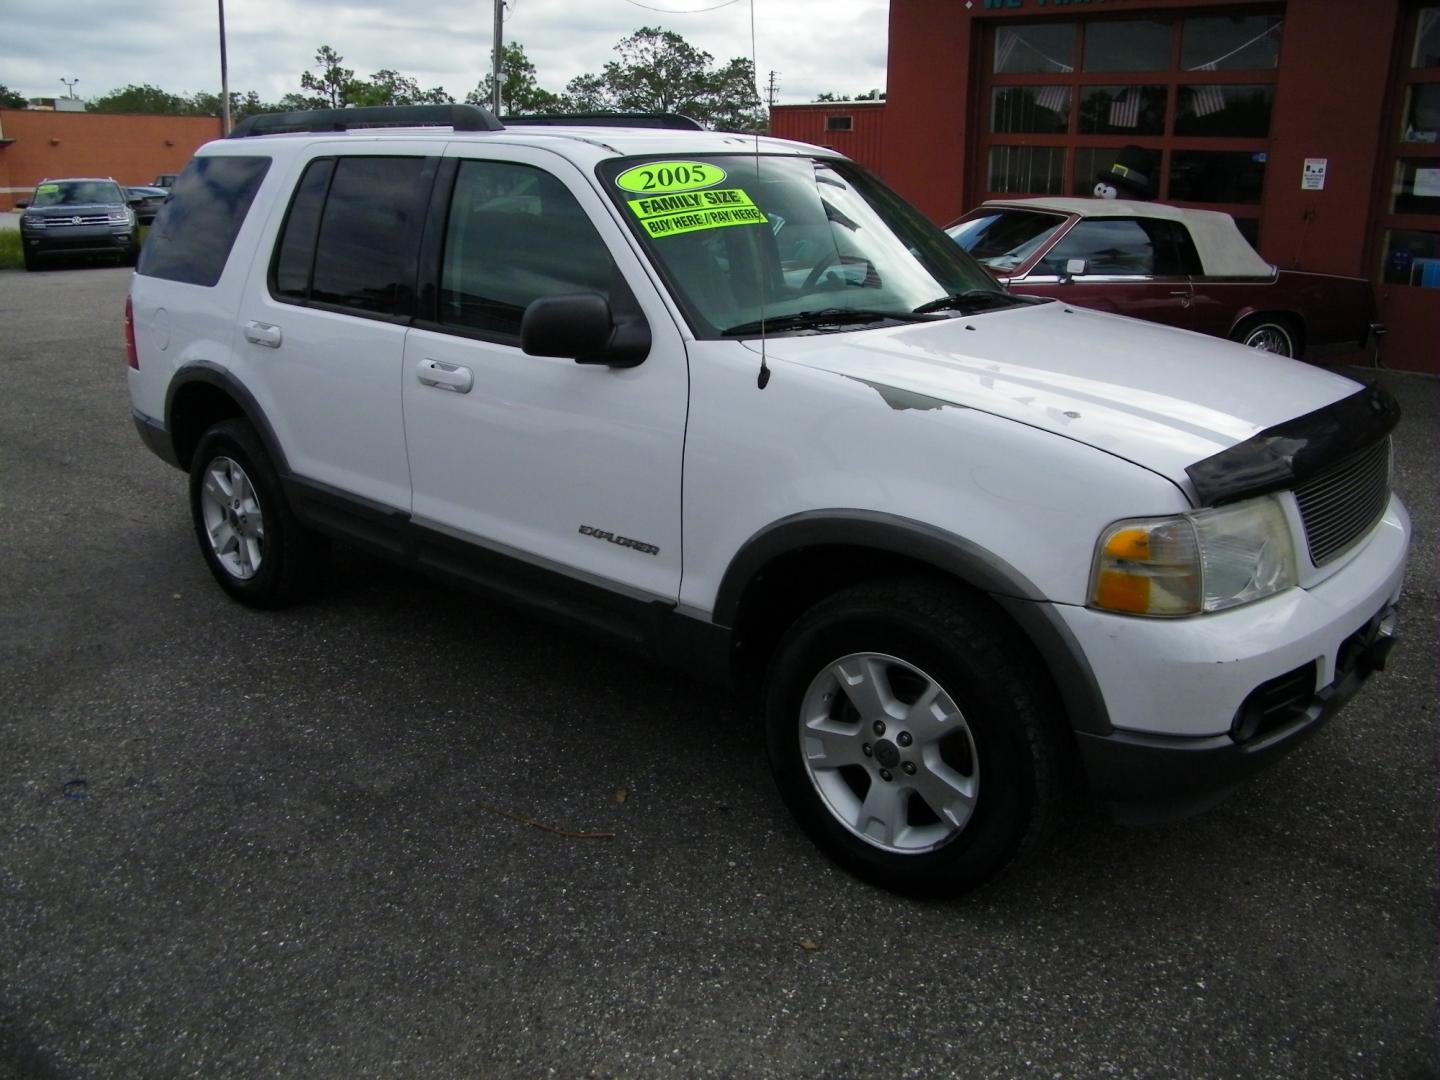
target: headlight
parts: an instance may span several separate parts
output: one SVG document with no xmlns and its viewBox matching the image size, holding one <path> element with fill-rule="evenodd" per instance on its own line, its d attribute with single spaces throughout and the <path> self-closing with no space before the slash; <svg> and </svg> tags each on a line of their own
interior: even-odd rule
<svg viewBox="0 0 1440 1080">
<path fill-rule="evenodd" d="M 1219 508 L 1196 511 L 1174 517 L 1126 520 L 1112 524 L 1100 536 L 1091 574 L 1089 601 L 1091 607 L 1131 614 L 1154 616 L 1179 616 L 1222 610 L 1262 598 L 1294 585 L 1297 581 L 1294 542 L 1284 514 L 1275 497 L 1267 496 Z"/>
<path fill-rule="evenodd" d="M 133 224 L 134 216 L 132 211 L 127 209 L 119 211 L 112 211 L 108 216 L 108 222 L 113 225 L 120 225 Z"/>
<path fill-rule="evenodd" d="M 39 215 L 22 215 L 20 222 L 22 228 L 43 228 L 45 224 L 44 218 Z"/>
</svg>

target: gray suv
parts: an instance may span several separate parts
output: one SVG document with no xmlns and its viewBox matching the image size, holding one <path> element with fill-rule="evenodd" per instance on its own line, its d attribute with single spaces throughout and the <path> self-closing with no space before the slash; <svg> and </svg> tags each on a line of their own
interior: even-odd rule
<svg viewBox="0 0 1440 1080">
<path fill-rule="evenodd" d="M 41 269 L 42 259 L 55 256 L 86 255 L 116 255 L 124 265 L 134 265 L 140 250 L 137 216 L 123 188 L 112 178 L 47 179 L 38 184 L 31 200 L 17 202 L 25 210 L 20 220 L 25 268 L 30 271 Z"/>
</svg>

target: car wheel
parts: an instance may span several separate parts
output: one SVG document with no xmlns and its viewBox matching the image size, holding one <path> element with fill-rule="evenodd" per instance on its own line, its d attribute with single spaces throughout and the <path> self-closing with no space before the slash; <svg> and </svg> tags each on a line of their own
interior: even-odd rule
<svg viewBox="0 0 1440 1080">
<path fill-rule="evenodd" d="M 782 796 L 813 841 L 853 873 L 884 887 L 907 894 L 954 895 L 979 885 L 1032 851 L 1048 832 L 1062 797 L 1060 710 L 1049 683 L 1017 631 L 970 593 L 933 582 L 904 580 L 855 586 L 822 602 L 797 621 L 782 640 L 768 674 L 765 698 L 767 737 L 772 770 Z"/>
<path fill-rule="evenodd" d="M 28 247 L 23 249 L 23 259 L 26 272 L 37 272 L 43 269 L 39 256 Z"/>
<path fill-rule="evenodd" d="M 1234 340 L 1248 347 L 1289 357 L 1298 357 L 1297 333 L 1288 320 L 1271 316 L 1258 316 L 1246 320 L 1238 325 L 1232 336 Z"/>
<path fill-rule="evenodd" d="M 327 541 L 300 525 L 283 497 L 277 475 L 252 428 L 242 420 L 227 420 L 209 429 L 198 444 L 190 469 L 190 499 L 193 523 L 202 554 L 219 584 L 235 599 L 260 609 L 287 606 L 311 591 L 328 550 Z"/>
</svg>

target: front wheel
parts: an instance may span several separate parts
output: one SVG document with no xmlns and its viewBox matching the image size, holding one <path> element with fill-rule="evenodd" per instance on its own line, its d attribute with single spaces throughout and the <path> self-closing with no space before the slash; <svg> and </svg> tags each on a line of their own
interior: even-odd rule
<svg viewBox="0 0 1440 1080">
<path fill-rule="evenodd" d="M 857 875 L 899 893 L 951 895 L 972 889 L 1031 851 L 1047 833 L 1060 800 L 1062 743 L 1059 711 L 1049 685 L 1017 631 L 976 597 L 943 583 L 907 580 L 856 586 L 817 605 L 787 632 L 772 664 L 766 688 L 767 737 L 772 770 L 784 800 L 816 844 Z"/>
<path fill-rule="evenodd" d="M 277 475 L 252 427 L 241 420 L 228 420 L 211 427 L 199 441 L 190 469 L 190 498 L 193 524 L 201 552 L 218 583 L 234 598 L 256 608 L 276 608 L 296 602 L 313 588 L 328 548 L 324 539 L 309 531 L 295 518 L 284 498 Z"/>
</svg>

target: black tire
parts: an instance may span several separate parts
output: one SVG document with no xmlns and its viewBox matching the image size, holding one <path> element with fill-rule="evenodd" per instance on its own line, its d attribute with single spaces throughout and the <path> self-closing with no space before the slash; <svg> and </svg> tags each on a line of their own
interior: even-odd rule
<svg viewBox="0 0 1440 1080">
<path fill-rule="evenodd" d="M 1256 315 L 1243 320 L 1236 326 L 1231 335 L 1232 339 L 1245 346 L 1293 358 L 1300 357 L 1301 341 L 1299 329 L 1291 319 L 1278 315 Z"/>
<path fill-rule="evenodd" d="M 328 553 L 328 542 L 299 523 L 285 501 L 277 475 L 257 436 L 247 422 L 231 419 L 215 425 L 202 436 L 192 460 L 189 485 L 192 520 L 202 555 L 219 584 L 236 600 L 256 608 L 279 608 L 296 602 L 314 589 Z"/>
<path fill-rule="evenodd" d="M 38 255 L 33 252 L 29 247 L 22 248 L 23 254 L 24 267 L 27 272 L 37 272 L 43 269 L 42 263 Z"/>
<path fill-rule="evenodd" d="M 1020 634 L 978 597 L 939 581 L 900 580 L 861 584 L 817 604 L 785 633 L 770 668 L 764 693 L 770 764 L 782 797 L 815 843 L 853 873 L 887 889 L 911 895 L 946 896 L 971 890 L 1031 853 L 1051 830 L 1065 791 L 1063 718 L 1050 683 Z M 933 705 L 877 729 L 863 705 L 865 685 L 857 679 L 845 690 L 836 675 L 844 660 L 847 674 L 868 668 L 878 673 L 871 685 L 912 706 L 920 692 L 939 688 Z M 867 815 L 873 787 L 877 806 L 893 802 L 897 829 Z M 812 767 L 818 753 L 823 741 L 827 757 Z"/>
</svg>

